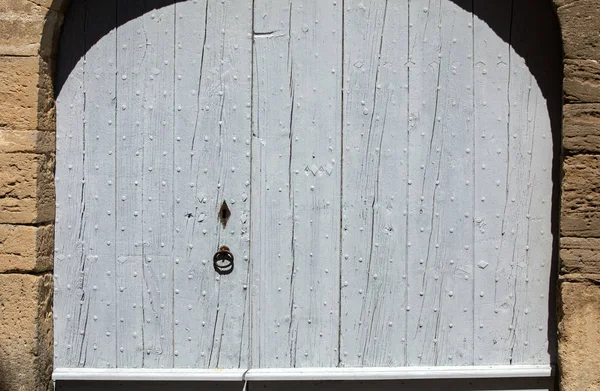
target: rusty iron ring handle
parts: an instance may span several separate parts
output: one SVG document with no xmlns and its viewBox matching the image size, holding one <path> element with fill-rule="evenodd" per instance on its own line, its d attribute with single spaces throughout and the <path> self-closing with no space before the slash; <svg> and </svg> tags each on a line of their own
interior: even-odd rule
<svg viewBox="0 0 600 391">
<path fill-rule="evenodd" d="M 216 272 L 221 275 L 225 275 L 229 274 L 233 271 L 234 267 L 234 257 L 227 246 L 221 246 L 219 250 L 215 254 L 213 258 L 213 265 Z"/>
</svg>

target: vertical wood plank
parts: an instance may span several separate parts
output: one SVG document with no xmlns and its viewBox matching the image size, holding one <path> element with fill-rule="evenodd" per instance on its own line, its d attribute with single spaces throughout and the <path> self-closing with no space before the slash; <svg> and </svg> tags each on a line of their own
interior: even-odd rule
<svg viewBox="0 0 600 391">
<path fill-rule="evenodd" d="M 475 215 L 475 276 L 475 344 L 474 355 L 476 364 L 507 363 L 505 354 L 507 343 L 506 337 L 512 320 L 512 306 L 506 301 L 512 283 L 506 280 L 506 251 L 501 258 L 501 248 L 509 237 L 505 235 L 505 225 L 510 223 L 511 218 L 506 216 L 505 211 L 509 201 L 508 196 L 507 180 L 509 173 L 509 152 L 507 148 L 509 140 L 510 84 L 509 66 L 513 55 L 509 42 L 505 42 L 497 33 L 508 37 L 511 26 L 512 8 L 508 7 L 500 9 L 483 0 L 476 0 L 474 5 L 475 11 L 474 23 L 475 47 L 474 53 L 475 133 L 475 197 L 479 200 L 485 197 L 485 202 L 476 202 Z M 492 18 L 498 19 L 497 25 L 503 30 L 496 32 L 491 29 L 486 21 Z"/>
<path fill-rule="evenodd" d="M 408 134 L 407 130 L 408 86 L 407 58 L 408 50 L 408 2 L 370 1 L 346 1 L 344 17 L 344 135 L 342 220 L 343 224 L 342 245 L 341 338 L 342 366 L 401 366 L 405 364 L 406 301 L 406 219 Z"/>
<path fill-rule="evenodd" d="M 560 93 L 561 89 L 547 88 L 555 81 L 543 79 L 550 67 L 534 76 L 531 71 L 533 64 L 537 64 L 537 70 L 541 71 L 539 58 L 549 53 L 537 43 L 547 35 L 543 33 L 549 24 L 543 22 L 538 24 L 540 29 L 532 35 L 530 20 L 525 16 L 533 11 L 535 4 L 514 2 L 511 35 L 511 45 L 515 48 L 528 48 L 520 53 L 511 52 L 511 69 L 510 93 L 511 98 L 510 135 L 509 193 L 510 203 L 514 204 L 512 233 L 517 237 L 511 261 L 515 278 L 515 288 L 513 294 L 513 308 L 509 342 L 507 349 L 509 363 L 517 364 L 530 363 L 551 363 L 548 348 L 549 287 L 553 240 L 551 230 L 552 174 L 553 150 L 550 119 L 548 111 L 547 101 L 542 92 L 542 83 L 546 84 L 547 90 Z M 557 59 L 548 56 L 547 64 Z"/>
<path fill-rule="evenodd" d="M 471 15 L 467 4 L 448 2 L 411 1 L 410 66 L 409 106 L 410 118 L 409 157 L 410 161 L 409 176 L 408 276 L 409 280 L 408 335 L 408 365 L 472 365 L 473 336 L 472 221 L 473 201 L 473 173 L 472 150 L 473 146 L 472 49 Z"/>
<path fill-rule="evenodd" d="M 141 176 L 143 189 L 142 206 L 142 256 L 143 262 L 142 275 L 143 279 L 142 300 L 143 310 L 142 317 L 143 323 L 144 367 L 159 368 L 173 367 L 173 261 L 171 256 L 173 248 L 173 124 L 174 52 L 175 17 L 173 1 L 150 0 L 145 5 L 148 13 L 140 17 L 146 42 L 144 56 L 144 67 L 140 75 L 144 77 L 143 83 L 137 87 L 141 90 L 142 106 L 134 109 L 142 115 L 140 120 L 143 131 L 143 164 Z M 124 103 L 120 109 L 125 112 L 128 108 Z"/>
<path fill-rule="evenodd" d="M 338 365 L 340 196 L 342 49 L 342 2 L 266 2 L 261 0 L 255 2 L 253 118 L 252 225 L 252 342 L 252 367 L 308 367 L 317 366 L 334 367 Z"/>
<path fill-rule="evenodd" d="M 528 27 L 530 23 L 525 16 L 530 6 L 524 6 L 516 2 L 500 13 L 483 2 L 476 2 L 477 14 L 488 21 L 476 21 L 476 35 L 481 38 L 476 49 L 476 91 L 478 131 L 482 135 L 477 147 L 479 166 L 487 168 L 476 179 L 478 197 L 484 197 L 492 202 L 477 211 L 478 237 L 476 251 L 477 265 L 475 315 L 479 330 L 476 337 L 475 354 L 477 363 L 549 363 L 547 333 L 549 281 L 552 245 L 550 204 L 552 195 L 551 170 L 553 149 L 550 123 L 546 103 L 539 85 L 528 66 L 531 57 L 522 57 L 514 48 L 526 48 L 530 56 L 536 56 L 536 48 Z M 491 32 L 488 25 L 491 19 L 504 30 Z M 508 37 L 508 42 L 502 41 L 496 34 Z M 493 192 L 493 181 L 499 191 Z M 495 54 L 488 46 L 497 48 Z"/>
<path fill-rule="evenodd" d="M 84 187 L 84 114 L 84 83 L 85 43 L 83 39 L 76 42 L 68 41 L 69 50 L 61 51 L 58 63 L 60 80 L 64 81 L 60 95 L 57 100 L 57 164 L 55 177 L 56 189 L 55 246 L 54 301 L 54 328 L 55 332 L 54 355 L 55 366 L 78 367 L 85 364 L 84 335 L 80 334 L 80 329 L 84 329 L 88 313 L 84 290 L 85 255 L 83 249 L 83 236 L 84 222 L 82 218 Z M 85 12 L 85 5 L 83 1 L 74 2 L 68 14 L 69 17 L 63 28 L 63 35 L 84 36 Z"/>
<path fill-rule="evenodd" d="M 115 247 L 116 234 L 115 229 L 115 147 L 116 131 L 115 127 L 116 47 L 116 0 L 109 0 L 101 4 L 97 2 L 86 2 L 84 41 L 86 45 L 84 83 L 84 167 L 84 208 L 82 215 L 84 221 L 83 234 L 83 248 L 85 256 L 85 272 L 83 283 L 86 322 L 84 332 L 85 357 L 80 358 L 86 367 L 116 367 L 116 326 Z M 95 43 L 92 38 L 101 35 L 98 31 L 109 32 Z"/>
<path fill-rule="evenodd" d="M 143 124 L 146 116 L 142 91 L 149 77 L 150 71 L 150 58 L 144 55 L 148 49 L 144 18 L 136 18 L 135 10 L 147 7 L 147 1 L 143 0 L 132 1 L 118 0 L 117 7 L 118 26 L 117 31 L 117 113 L 116 117 L 117 137 L 117 169 L 115 181 L 117 192 L 117 227 L 118 233 L 116 245 L 117 269 L 118 312 L 117 343 L 118 349 L 117 366 L 124 368 L 140 368 L 146 366 L 145 361 L 146 351 L 144 337 L 144 274 L 143 251 L 144 239 L 143 228 L 144 140 L 146 130 Z"/>
<path fill-rule="evenodd" d="M 248 366 L 249 308 L 248 291 L 250 168 L 251 100 L 251 4 L 241 0 L 218 2 L 187 2 L 177 4 L 175 106 L 175 242 L 175 362 L 177 367 L 224 368 L 243 368 Z M 233 273 L 221 276 L 213 269 L 213 256 L 222 244 L 228 246 L 235 257 Z M 219 211 L 224 201 L 232 213 L 225 227 L 219 220 Z"/>
</svg>

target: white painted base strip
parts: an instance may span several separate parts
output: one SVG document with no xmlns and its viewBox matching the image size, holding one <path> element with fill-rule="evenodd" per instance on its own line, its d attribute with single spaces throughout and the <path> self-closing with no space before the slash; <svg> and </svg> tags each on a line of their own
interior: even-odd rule
<svg viewBox="0 0 600 391">
<path fill-rule="evenodd" d="M 502 366 L 467 366 L 421 367 L 374 368 L 306 368 L 239 369 L 110 369 L 58 368 L 54 370 L 53 381 L 244 381 L 269 381 L 348 380 L 393 380 L 424 379 L 470 379 L 493 378 L 542 378 L 552 376 L 553 371 L 550 365 L 504 365 Z"/>
<path fill-rule="evenodd" d="M 122 369 L 108 368 L 104 369 L 90 368 L 56 368 L 53 373 L 53 380 L 56 381 L 241 381 L 246 370 L 242 369 L 134 369 Z"/>
<path fill-rule="evenodd" d="M 283 369 L 251 369 L 244 378 L 249 381 L 275 381 L 310 380 L 397 380 L 420 379 L 451 379 L 500 378 L 513 378 L 518 377 L 527 378 L 548 377 L 552 376 L 552 367 L 531 365 L 525 366 L 467 366 L 423 367 L 370 368 L 305 368 Z"/>
</svg>

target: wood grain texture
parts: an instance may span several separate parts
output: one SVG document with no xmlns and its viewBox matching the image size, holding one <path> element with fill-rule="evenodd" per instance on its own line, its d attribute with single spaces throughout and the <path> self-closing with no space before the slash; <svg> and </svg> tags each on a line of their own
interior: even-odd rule
<svg viewBox="0 0 600 391">
<path fill-rule="evenodd" d="M 145 21 L 141 18 L 126 22 L 131 11 L 127 3 L 121 1 L 117 3 L 118 26 L 117 31 L 117 107 L 116 111 L 117 149 L 116 153 L 117 171 L 115 179 L 117 206 L 117 228 L 119 232 L 116 245 L 118 302 L 117 309 L 119 320 L 117 331 L 117 344 L 119 351 L 117 358 L 117 367 L 125 367 L 140 368 L 145 366 L 146 346 L 144 324 L 144 240 L 143 214 L 144 194 L 144 149 L 146 130 L 142 125 L 147 111 L 143 104 L 142 91 L 150 72 L 149 66 L 144 55 L 146 51 Z M 144 0 L 139 0 L 134 5 L 139 7 L 144 6 Z"/>
<path fill-rule="evenodd" d="M 472 365 L 473 338 L 472 297 L 472 247 L 473 171 L 472 152 L 473 144 L 472 49 L 471 15 L 452 2 L 411 1 L 411 11 L 409 108 L 409 192 L 408 260 L 409 307 L 408 316 L 408 365 Z"/>
<path fill-rule="evenodd" d="M 85 364 L 84 353 L 84 336 L 78 332 L 82 329 L 85 333 L 87 305 L 85 307 L 84 276 L 86 258 L 83 249 L 83 231 L 85 223 L 82 218 L 84 207 L 84 150 L 84 83 L 85 42 L 81 39 L 69 52 L 61 53 L 60 61 L 69 64 L 74 64 L 72 71 L 65 80 L 61 94 L 57 100 L 57 163 L 55 176 L 56 190 L 56 210 L 54 296 L 54 328 L 55 332 L 54 353 L 55 366 L 78 367 Z M 83 7 L 73 9 L 69 20 L 64 27 L 65 34 L 82 35 L 84 30 L 85 16 Z"/>
<path fill-rule="evenodd" d="M 406 232 L 407 228 L 406 211 L 408 164 L 407 140 L 408 72 L 407 64 L 408 48 L 408 4 L 383 1 L 347 1 L 344 16 L 345 29 L 344 44 L 344 140 L 342 218 L 343 224 L 342 244 L 341 339 L 341 366 L 401 366 L 405 365 L 406 339 Z"/>
<path fill-rule="evenodd" d="M 247 2 L 238 0 L 225 2 L 189 2 L 177 4 L 175 105 L 175 233 L 175 323 L 176 367 L 243 368 L 248 366 L 248 340 L 249 336 L 248 289 L 250 161 L 251 41 L 250 36 L 252 11 Z M 235 257 L 233 274 L 220 276 L 213 269 L 213 256 L 222 244 L 228 246 Z M 219 222 L 218 213 L 223 202 L 227 203 L 232 213 L 226 227 Z"/>
<path fill-rule="evenodd" d="M 537 43 L 529 39 L 527 19 L 531 6 L 519 3 L 500 9 L 483 0 L 338 1 L 152 0 L 112 0 L 101 4 L 83 0 L 73 3 L 62 42 L 79 37 L 58 60 L 69 72 L 57 101 L 57 208 L 55 262 L 55 362 L 57 367 L 188 368 L 370 367 L 514 364 L 548 364 L 548 310 L 551 252 L 552 142 L 550 118 L 542 81 L 531 74 Z M 213 255 L 225 244 L 235 256 L 233 273 L 220 276 L 213 267 Z M 231 214 L 225 224 L 218 214 L 225 202 Z M 96 41 L 90 39 L 109 24 L 108 34 Z M 514 47 L 532 49 L 523 58 Z"/>
<path fill-rule="evenodd" d="M 119 102 L 118 110 L 125 111 L 135 104 L 136 119 L 144 129 L 142 146 L 143 164 L 140 183 L 142 187 L 142 255 L 143 267 L 142 306 L 144 367 L 173 367 L 173 261 L 171 257 L 173 246 L 173 129 L 174 40 L 175 20 L 174 7 L 169 5 L 149 12 L 138 19 L 142 22 L 142 34 L 146 42 L 139 76 L 145 79 L 138 96 L 142 101 L 126 103 Z"/>
<path fill-rule="evenodd" d="M 504 213 L 508 200 L 506 185 L 508 174 L 509 108 L 510 98 L 509 93 L 510 65 L 513 54 L 509 44 L 503 41 L 479 16 L 474 21 L 474 33 L 479 39 L 475 40 L 474 62 L 475 124 L 476 128 L 475 143 L 475 198 L 480 201 L 475 204 L 475 219 L 474 270 L 476 299 L 478 304 L 475 308 L 475 362 L 479 364 L 505 361 L 506 341 L 497 334 L 504 335 L 511 322 L 509 306 L 504 304 L 504 295 L 506 291 L 506 281 L 499 285 L 501 272 L 500 249 L 503 240 L 506 221 Z M 498 10 L 483 1 L 476 1 L 475 6 L 482 18 L 495 16 L 509 22 L 513 11 L 509 8 Z M 510 31 L 510 22 L 502 25 L 505 32 Z M 490 292 L 490 287 L 494 287 L 494 291 Z M 492 46 L 496 51 L 489 50 Z M 498 191 L 491 191 L 495 187 Z"/>
<path fill-rule="evenodd" d="M 85 263 L 83 284 L 86 324 L 84 336 L 85 356 L 79 359 L 85 361 L 84 366 L 97 367 L 116 367 L 116 329 L 115 250 L 116 232 L 114 182 L 116 166 L 115 162 L 116 140 L 115 115 L 116 92 L 115 88 L 116 76 L 116 34 L 113 29 L 100 45 L 95 45 L 87 48 L 84 67 L 84 138 L 84 186 L 82 219 L 84 223 L 82 232 Z M 105 23 L 116 25 L 116 0 L 103 3 L 87 3 L 85 18 L 85 36 L 93 34 L 98 25 L 95 15 L 101 14 L 102 7 L 110 8 L 112 12 L 106 14 Z"/>
<path fill-rule="evenodd" d="M 254 107 L 252 155 L 253 161 L 252 196 L 252 294 L 253 330 L 252 363 L 254 367 L 293 367 L 334 366 L 338 365 L 340 195 L 342 47 L 342 3 L 305 1 L 289 3 L 283 1 L 273 2 L 255 1 L 253 92 Z"/>
</svg>

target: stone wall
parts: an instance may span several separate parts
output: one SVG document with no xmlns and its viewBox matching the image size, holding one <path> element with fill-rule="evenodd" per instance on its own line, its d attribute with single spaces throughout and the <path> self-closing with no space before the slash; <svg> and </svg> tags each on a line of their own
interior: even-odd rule
<svg viewBox="0 0 600 391">
<path fill-rule="evenodd" d="M 55 138 L 54 133 L 55 121 L 52 85 L 53 65 L 61 22 L 68 0 L 0 0 L 0 391 L 51 389 L 50 377 L 52 366 L 52 321 L 51 316 L 54 195 L 53 181 Z M 564 50 L 564 85 L 565 95 L 563 135 L 564 158 L 563 167 L 562 206 L 560 217 L 560 269 L 558 306 L 560 383 L 563 390 L 600 390 L 600 33 L 600 0 L 554 0 L 562 30 Z"/>
<path fill-rule="evenodd" d="M 563 390 L 600 390 L 600 61 L 600 0 L 555 0 L 562 31 L 564 52 L 564 71 L 563 146 L 564 151 L 561 217 L 559 300 L 559 358 L 560 380 Z"/>
</svg>

